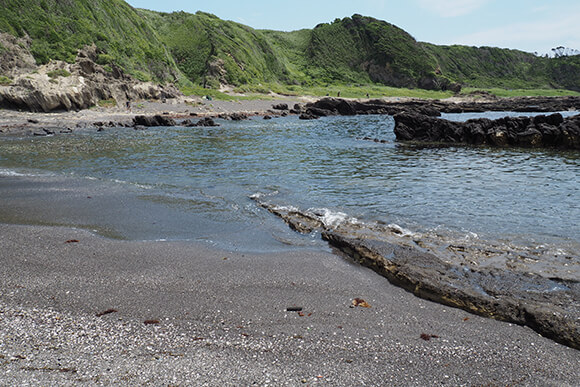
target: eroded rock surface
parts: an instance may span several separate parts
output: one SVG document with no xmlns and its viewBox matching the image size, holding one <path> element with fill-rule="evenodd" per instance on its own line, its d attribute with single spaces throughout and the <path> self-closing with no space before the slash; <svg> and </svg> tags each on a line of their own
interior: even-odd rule
<svg viewBox="0 0 580 387">
<path fill-rule="evenodd" d="M 534 117 L 505 117 L 497 120 L 483 119 L 470 120 L 466 122 L 454 122 L 412 113 L 402 113 L 395 116 L 395 135 L 399 141 L 437 142 L 459 144 L 500 146 L 537 147 L 552 147 L 564 149 L 580 149 L 580 115 L 564 118 L 560 114 L 542 115 Z"/>
<path fill-rule="evenodd" d="M 102 66 L 95 63 L 97 56 L 97 50 L 95 46 L 87 47 L 80 51 L 74 64 L 58 61 L 52 62 L 43 66 L 36 66 L 32 57 L 28 51 L 21 46 L 26 47 L 26 42 L 20 42 L 20 50 L 17 55 L 10 55 L 11 60 L 2 65 L 2 71 L 11 80 L 9 84 L 0 86 L 0 106 L 9 108 L 27 110 L 37 112 L 63 111 L 86 109 L 96 105 L 99 101 L 109 100 L 121 107 L 128 101 L 151 99 L 174 98 L 180 94 L 178 90 L 172 86 L 157 85 L 149 82 L 140 82 L 123 73 L 121 69 L 113 65 L 110 69 L 106 69 Z"/>
<path fill-rule="evenodd" d="M 302 211 L 296 208 L 276 206 L 257 197 L 252 197 L 258 204 L 283 220 L 295 231 L 306 234 L 318 231 L 324 240 L 358 262 L 384 276 L 392 283 L 403 288 L 419 297 L 468 311 L 472 313 L 529 327 L 543 335 L 573 348 L 580 349 L 580 282 L 568 279 L 548 278 L 538 275 L 495 268 L 477 268 L 451 262 L 422 247 L 415 240 L 400 238 L 402 231 L 392 226 L 382 226 L 378 232 L 355 222 L 345 222 L 333 225 L 325 223 L 323 217 L 309 211 Z"/>
</svg>

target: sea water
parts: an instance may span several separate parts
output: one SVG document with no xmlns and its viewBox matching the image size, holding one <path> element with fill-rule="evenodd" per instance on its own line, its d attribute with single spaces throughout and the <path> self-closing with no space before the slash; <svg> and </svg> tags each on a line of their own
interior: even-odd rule
<svg viewBox="0 0 580 387">
<path fill-rule="evenodd" d="M 298 235 L 249 198 L 258 195 L 279 206 L 291 206 L 303 211 L 313 210 L 323 213 L 329 225 L 355 220 L 363 224 L 390 224 L 417 238 L 441 239 L 443 246 L 476 241 L 497 249 L 512 248 L 518 251 L 542 251 L 541 260 L 553 260 L 573 277 L 578 275 L 580 244 L 580 151 L 458 146 L 422 146 L 400 143 L 395 140 L 393 118 L 385 114 L 349 117 L 328 117 L 310 121 L 300 120 L 295 116 L 265 120 L 258 117 L 243 121 L 217 120 L 219 127 L 164 127 L 138 131 L 128 128 L 113 128 L 101 132 L 82 130 L 72 134 L 43 137 L 0 137 L 0 177 L 15 179 L 31 176 L 90 182 L 112 189 L 130 192 L 143 209 L 151 206 L 159 221 L 133 228 L 130 222 L 110 222 L 116 234 L 131 239 L 183 240 L 206 241 L 220 247 L 264 251 L 286 248 L 324 248 L 318 235 Z M 448 114 L 444 118 L 458 120 L 482 117 L 496 118 L 514 113 L 495 112 L 474 115 Z"/>
</svg>

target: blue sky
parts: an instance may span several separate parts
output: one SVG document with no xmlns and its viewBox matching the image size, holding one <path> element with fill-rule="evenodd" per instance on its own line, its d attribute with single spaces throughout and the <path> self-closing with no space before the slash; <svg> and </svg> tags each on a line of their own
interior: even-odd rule
<svg viewBox="0 0 580 387">
<path fill-rule="evenodd" d="M 418 40 L 439 44 L 464 44 L 474 46 L 489 46 L 518 49 L 530 52 L 549 53 L 553 47 L 564 46 L 580 50 L 580 1 L 576 0 L 380 0 L 316 0 L 296 0 L 290 1 L 254 0 L 237 1 L 221 0 L 190 1 L 182 0 L 127 0 L 134 7 L 166 12 L 183 11 L 194 13 L 199 10 L 211 13 L 223 19 L 236 21 L 258 29 L 271 29 L 287 31 L 313 27 L 322 22 L 330 22 L 337 18 L 350 16 L 356 13 L 387 21 L 404 29 Z"/>
</svg>

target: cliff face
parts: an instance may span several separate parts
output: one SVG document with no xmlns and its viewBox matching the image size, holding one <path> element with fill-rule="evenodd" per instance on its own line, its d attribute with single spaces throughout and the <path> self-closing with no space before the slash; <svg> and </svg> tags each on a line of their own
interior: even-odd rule
<svg viewBox="0 0 580 387">
<path fill-rule="evenodd" d="M 4 107 L 36 111 L 72 110 L 85 109 L 95 105 L 102 100 L 114 100 L 118 105 L 122 105 L 128 100 L 168 98 L 177 96 L 179 92 L 171 86 L 162 86 L 147 82 L 139 82 L 128 76 L 117 66 L 113 66 L 110 71 L 95 62 L 97 55 L 96 47 L 92 46 L 80 51 L 73 65 L 62 61 L 53 61 L 46 65 L 37 66 L 22 40 L 15 55 L 11 55 L 11 61 L 4 62 L 4 73 L 9 75 L 9 81 L 4 81 L 5 85 L 0 86 L 0 106 Z"/>
</svg>

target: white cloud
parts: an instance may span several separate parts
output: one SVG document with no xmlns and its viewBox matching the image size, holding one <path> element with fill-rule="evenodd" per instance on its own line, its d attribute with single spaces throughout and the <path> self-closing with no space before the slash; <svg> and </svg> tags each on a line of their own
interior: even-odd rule
<svg viewBox="0 0 580 387">
<path fill-rule="evenodd" d="M 461 16 L 469 14 L 480 8 L 491 0 L 418 0 L 419 6 L 437 14 L 442 17 L 448 18 Z"/>
<path fill-rule="evenodd" d="M 551 19 L 543 20 L 537 20 L 509 25 L 491 29 L 464 36 L 457 39 L 457 44 L 462 44 L 476 46 L 489 46 L 517 48 L 529 51 L 537 51 L 541 54 L 546 53 L 552 48 L 561 45 L 572 48 L 580 49 L 580 8 L 574 12 L 570 12 L 563 16 Z"/>
</svg>

